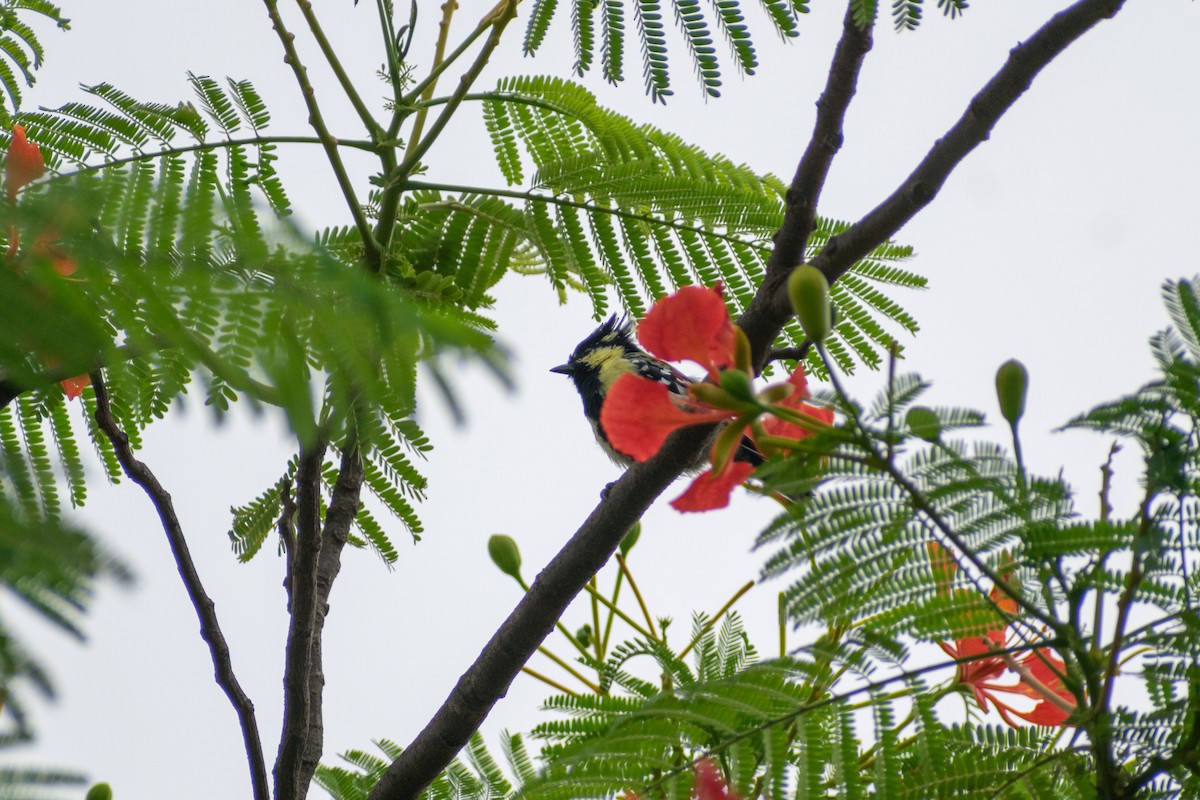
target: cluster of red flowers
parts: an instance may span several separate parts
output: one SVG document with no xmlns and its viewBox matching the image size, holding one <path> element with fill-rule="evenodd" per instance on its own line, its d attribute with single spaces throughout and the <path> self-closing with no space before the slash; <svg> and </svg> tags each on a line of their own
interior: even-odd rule
<svg viewBox="0 0 1200 800">
<path fill-rule="evenodd" d="M 5 161 L 5 184 L 9 203 L 15 203 L 18 192 L 25 186 L 45 174 L 45 163 L 39 147 L 28 140 L 23 126 L 14 124 L 12 138 Z M 31 259 L 48 262 L 59 275 L 66 277 L 73 275 L 77 269 L 75 262 L 57 243 L 59 236 L 58 232 L 49 227 L 37 232 L 25 255 Z M 73 399 L 81 395 L 85 387 L 90 384 L 90 377 L 86 374 L 62 380 L 61 384 L 68 398 Z M 16 265 L 20 248 L 20 232 L 15 226 L 11 226 L 8 235 L 8 247 L 6 259 Z"/>
<path fill-rule="evenodd" d="M 706 370 L 708 380 L 691 385 L 688 401 L 682 404 L 663 384 L 631 373 L 622 376 L 609 391 L 601 413 L 601 423 L 613 447 L 640 462 L 654 456 L 671 433 L 686 426 L 719 423 L 727 424 L 711 446 L 710 465 L 672 505 L 679 511 L 702 511 L 726 507 L 732 490 L 753 475 L 755 466 L 733 458 L 744 436 L 749 436 L 763 455 L 790 450 L 803 438 L 833 423 L 833 410 L 802 402 L 809 397 L 803 368 L 798 366 L 786 382 L 755 395 L 750 390 L 749 348 L 742 333 L 730 320 L 719 284 L 712 288 L 691 286 L 658 301 L 637 327 L 639 340 L 648 352 L 666 361 L 691 361 Z"/>
<path fill-rule="evenodd" d="M 1018 642 L 1009 642 L 1008 625 L 1002 625 L 986 631 L 985 635 L 970 635 L 955 639 L 954 643 L 940 642 L 941 649 L 958 661 L 956 682 L 971 691 L 981 710 L 989 711 L 989 701 L 1007 724 L 1017 728 L 1017 719 L 1036 725 L 1056 727 L 1064 724 L 1076 708 L 1075 696 L 1064 685 L 1062 677 L 1066 671 L 1065 663 L 1047 647 L 1035 647 L 1012 655 L 1006 651 Z M 932 568 L 941 589 L 948 592 L 958 565 L 951 553 L 936 543 L 929 543 L 929 555 Z M 1014 616 L 1017 612 L 1017 602 L 994 586 L 988 595 L 991 602 L 1003 615 Z M 1021 712 L 1011 706 L 1008 697 L 1022 697 L 1036 701 L 1031 710 Z M 994 681 L 1010 671 L 1019 677 L 1016 683 L 998 683 Z"/>
</svg>

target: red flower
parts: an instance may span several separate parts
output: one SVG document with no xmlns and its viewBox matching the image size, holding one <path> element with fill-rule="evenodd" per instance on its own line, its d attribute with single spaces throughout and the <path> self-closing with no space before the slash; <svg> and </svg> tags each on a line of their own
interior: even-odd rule
<svg viewBox="0 0 1200 800">
<path fill-rule="evenodd" d="M 696 477 L 685 492 L 669 504 L 679 512 L 707 511 L 727 507 L 733 489 L 745 482 L 754 471 L 755 467 L 746 462 L 729 459 L 722 471 L 708 470 Z"/>
<path fill-rule="evenodd" d="M 27 139 L 24 126 L 14 124 L 12 138 L 5 162 L 5 183 L 10 203 L 14 201 L 19 190 L 45 173 L 44 159 L 38 146 Z M 77 269 L 75 262 L 57 243 L 58 233 L 50 228 L 38 233 L 28 251 L 28 256 L 34 259 L 48 261 L 55 270 L 64 277 L 74 274 Z M 90 377 L 85 374 L 60 381 L 69 400 L 80 396 L 86 386 L 90 385 Z M 18 256 L 20 238 L 18 229 L 13 225 L 9 230 L 7 258 L 11 262 Z"/>
<path fill-rule="evenodd" d="M 27 140 L 24 126 L 14 124 L 12 137 L 5 164 L 5 182 L 10 202 L 15 201 L 16 194 L 24 186 L 43 175 L 45 171 L 44 159 L 37 145 Z"/>
<path fill-rule="evenodd" d="M 1017 727 L 1015 720 L 1020 719 L 1035 725 L 1058 726 L 1066 722 L 1076 705 L 1075 697 L 1065 686 L 1061 677 L 1066 672 L 1065 663 L 1045 647 L 1038 647 L 1016 654 L 1002 653 L 1008 646 L 1007 623 L 986 630 L 985 636 L 973 635 L 957 638 L 953 644 L 939 641 L 939 647 L 957 661 L 956 682 L 971 690 L 979 707 L 986 712 L 991 702 L 1007 725 Z M 951 553 L 936 543 L 929 543 L 930 564 L 941 593 L 950 593 L 952 579 L 958 566 Z M 1015 600 L 994 586 L 989 594 L 992 604 L 1005 615 L 1015 615 L 1018 608 Z M 1022 712 L 1012 707 L 1003 695 L 1023 696 L 1037 701 L 1031 710 Z M 993 682 L 1009 670 L 1017 674 L 1019 680 L 1014 684 Z"/>
<path fill-rule="evenodd" d="M 58 234 L 52 230 L 43 230 L 35 238 L 29 250 L 29 255 L 33 258 L 48 261 L 57 273 L 64 277 L 69 277 L 77 271 L 77 266 L 71 256 L 57 244 Z"/>
<path fill-rule="evenodd" d="M 690 386 L 687 399 L 670 391 L 665 385 L 634 374 L 622 375 L 608 391 L 601 413 L 601 425 L 612 447 L 639 462 L 654 457 L 670 434 L 683 427 L 724 422 L 731 426 L 714 445 L 710 458 L 714 467 L 698 476 L 684 494 L 671 503 L 678 511 L 702 511 L 725 507 L 734 488 L 744 482 L 755 470 L 751 464 L 731 458 L 742 435 L 759 416 L 767 415 L 762 431 L 769 436 L 794 440 L 812 434 L 812 430 L 791 420 L 774 418 L 772 408 L 786 415 L 798 413 L 812 418 L 816 424 L 830 425 L 834 411 L 802 403 L 808 396 L 803 370 L 799 366 L 789 379 L 792 393 L 772 406 L 743 392 L 735 395 L 717 386 L 723 371 L 739 367 L 743 372 L 740 380 L 748 385 L 749 365 L 737 363 L 739 333 L 730 320 L 719 285 L 713 288 L 690 286 L 656 302 L 637 328 L 640 341 L 651 354 L 668 361 L 691 360 L 708 371 L 708 382 Z"/>
<path fill-rule="evenodd" d="M 806 376 L 802 367 L 798 365 L 786 382 L 795 388 L 792 393 L 776 405 L 799 412 L 816 420 L 827 426 L 832 425 L 834 418 L 833 408 L 812 406 L 801 401 L 810 397 L 807 388 Z M 812 431 L 793 422 L 786 421 L 776 416 L 769 416 L 761 423 L 765 433 L 773 437 L 799 439 L 809 435 Z"/>
<path fill-rule="evenodd" d="M 91 380 L 89 374 L 84 374 L 76 377 L 66 379 L 60 382 L 64 390 L 68 400 L 75 399 L 81 396 L 85 388 L 91 384 Z"/>
<path fill-rule="evenodd" d="M 707 759 L 703 759 L 695 765 L 695 800 L 740 800 L 739 796 L 726 783 L 713 763 Z"/>
</svg>

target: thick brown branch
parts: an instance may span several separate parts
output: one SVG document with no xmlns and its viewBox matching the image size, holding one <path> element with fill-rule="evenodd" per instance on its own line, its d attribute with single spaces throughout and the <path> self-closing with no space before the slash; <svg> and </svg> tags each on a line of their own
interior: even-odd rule
<svg viewBox="0 0 1200 800">
<path fill-rule="evenodd" d="M 102 373 L 94 372 L 91 376 L 96 398 L 95 421 L 112 444 L 124 473 L 147 494 L 157 511 L 180 575 L 200 622 L 201 636 L 208 645 L 213 663 L 216 681 L 229 699 L 238 715 L 251 775 L 253 797 L 257 800 L 269 800 L 269 795 L 265 764 L 253 704 L 241 688 L 234 674 L 229 649 L 218 624 L 214 603 L 205 591 L 192 559 L 170 495 L 161 485 L 148 467 L 133 456 L 128 437 L 118 425 L 113 415 Z"/>
<path fill-rule="evenodd" d="M 971 152 L 990 136 L 992 128 L 1026 91 L 1038 73 L 1069 46 L 1102 20 L 1116 15 L 1125 0 L 1081 0 L 1053 17 L 1027 40 L 1011 50 L 1007 62 L 970 102 L 964 114 L 933 146 L 923 160 L 890 196 L 839 236 L 833 237 L 812 263 L 823 271 L 831 283 L 858 261 L 887 240 L 932 201 L 953 170 Z M 740 323 L 753 345 L 755 355 L 761 358 L 791 312 L 786 292 L 787 270 L 771 270 Z M 796 222 L 785 217 L 785 227 Z"/>
<path fill-rule="evenodd" d="M 616 484 L 555 559 L 540 574 L 532 587 L 460 680 L 432 720 L 381 778 L 368 800 L 410 800 L 438 774 L 465 743 L 578 592 L 611 555 L 623 535 L 673 479 L 695 460 L 708 432 L 694 429 L 673 436 L 652 461 L 631 468 Z M 1010 53 L 1009 61 L 972 101 L 964 117 L 935 146 L 901 187 L 865 218 L 831 241 L 814 262 L 832 281 L 889 237 L 932 200 L 950 173 L 988 134 L 1000 116 L 1012 106 L 1042 68 L 1095 24 L 1119 10 L 1124 0 L 1082 0 L 1050 20 L 1044 27 Z M 838 81 L 854 81 L 870 39 L 852 41 L 862 34 L 851 25 L 845 31 L 834 60 L 845 59 L 840 79 L 830 81 L 819 108 L 816 135 L 828 138 L 809 146 L 789 194 L 789 204 L 766 279 L 740 322 L 759 360 L 765 356 L 791 312 L 785 290 L 786 277 L 811 233 L 817 197 L 840 139 L 841 119 L 855 87 Z"/>
<path fill-rule="evenodd" d="M 817 112 L 813 134 L 802 156 L 786 196 L 785 221 L 776 235 L 768 269 L 786 274 L 802 260 L 808 241 L 816 226 L 818 201 L 834 158 L 840 149 L 844 139 L 843 126 L 846 113 L 855 93 L 863 62 L 873 43 L 871 28 L 858 28 L 854 20 L 853 8 L 848 6 L 843 25 L 843 33 L 834 54 L 824 91 L 817 103 Z"/>
<path fill-rule="evenodd" d="M 297 508 L 295 552 L 289 554 L 289 611 L 290 619 L 285 656 L 283 729 L 274 770 L 275 800 L 299 800 L 305 796 L 312 773 L 302 766 L 313 746 L 314 722 L 310 691 L 313 669 L 313 646 L 318 604 L 317 576 L 321 545 L 320 508 L 321 469 L 324 456 L 324 445 L 302 450 L 297 477 Z M 320 739 L 321 725 L 319 713 L 315 721 L 316 737 Z"/>
<path fill-rule="evenodd" d="M 323 628 L 329 609 L 329 599 L 333 583 L 341 569 L 341 554 L 348 539 L 350 528 L 358 511 L 364 474 L 363 464 L 355 447 L 347 447 L 343 454 L 338 475 L 326 515 L 316 576 L 316 594 L 317 598 L 310 649 L 309 688 L 309 724 L 310 734 L 300 767 L 305 775 L 311 777 L 315 770 L 322 754 L 323 736 L 323 714 L 322 703 L 324 683 L 322 641 Z"/>
<path fill-rule="evenodd" d="M 609 490 L 603 500 L 566 545 L 536 578 L 529 591 L 493 636 L 426 727 L 385 773 L 367 800 L 396 800 L 414 797 L 446 766 L 484 719 L 496 701 L 503 697 L 515 676 L 585 584 L 606 563 L 627 531 L 662 491 L 691 463 L 706 439 L 708 431 L 694 428 L 673 436 L 653 460 L 631 467 Z"/>
<path fill-rule="evenodd" d="M 276 799 L 305 797 L 322 753 L 323 743 L 323 692 L 324 686 L 322 636 L 332 586 L 341 566 L 340 557 L 358 508 L 363 480 L 363 465 L 355 447 L 349 445 L 344 451 L 322 530 L 320 518 L 320 485 L 324 448 L 303 451 L 297 479 L 297 493 L 295 535 L 289 551 L 288 590 L 290 621 L 284 683 L 285 689 L 284 729 L 275 768 Z"/>
</svg>

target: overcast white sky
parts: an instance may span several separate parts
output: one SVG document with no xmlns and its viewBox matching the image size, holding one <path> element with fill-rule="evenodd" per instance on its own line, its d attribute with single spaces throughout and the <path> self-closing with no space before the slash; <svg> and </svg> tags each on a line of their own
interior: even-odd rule
<svg viewBox="0 0 1200 800">
<path fill-rule="evenodd" d="M 909 367 L 936 381 L 930 403 L 971 405 L 994 415 L 994 368 L 1010 356 L 1024 360 L 1031 374 L 1025 449 L 1034 469 L 1054 473 L 1064 464 L 1090 514 L 1106 442 L 1080 434 L 1050 434 L 1070 416 L 1151 377 L 1146 338 L 1165 323 L 1157 293 L 1162 280 L 1199 273 L 1193 236 L 1200 213 L 1197 88 L 1200 65 L 1200 12 L 1194 2 L 1134 2 L 1055 62 L 899 239 L 918 249 L 910 267 L 930 277 L 930 291 L 897 297 L 917 314 L 923 331 L 908 344 Z M 592 327 L 585 301 L 557 308 L 542 280 L 511 276 L 497 289 L 500 336 L 514 354 L 519 391 L 508 395 L 478 369 L 461 374 L 469 425 L 457 430 L 432 396 L 420 412 L 436 448 L 429 463 L 430 499 L 420 508 L 428 533 L 417 547 L 395 526 L 402 558 L 392 573 L 366 552 L 347 553 L 326 630 L 326 759 L 384 736 L 405 743 L 420 729 L 517 599 L 518 588 L 489 564 L 487 536 L 502 531 L 519 539 L 530 579 L 587 515 L 615 469 L 595 446 L 570 383 L 548 373 Z M 79 518 L 134 567 L 140 580 L 130 592 L 103 584 L 82 646 L 42 627 L 25 627 L 27 638 L 50 666 L 61 692 L 58 703 L 34 709 L 40 742 L 5 759 L 77 767 L 113 784 L 118 799 L 247 797 L 248 781 L 237 718 L 213 680 L 210 659 L 148 500 L 129 484 L 110 490 L 97 487 Z M 266 551 L 249 566 L 237 565 L 228 545 L 229 507 L 251 499 L 278 476 L 287 456 L 277 419 L 241 419 L 216 430 L 195 402 L 183 420 L 151 429 L 142 456 L 173 495 L 201 574 L 216 605 L 240 681 L 255 703 L 269 765 L 278 742 L 285 619 L 281 560 Z M 846 124 L 846 140 L 823 197 L 823 215 L 855 220 L 890 193 L 1016 45 L 1065 2 L 978 0 L 961 21 L 945 21 L 930 2 L 922 29 L 897 36 L 883 19 Z M 76 85 L 110 82 L 141 99 L 172 103 L 188 97 L 185 72 L 252 79 L 274 109 L 274 134 L 307 133 L 296 90 L 261 4 L 238 0 L 193 3 L 117 0 L 64 4 L 72 32 L 46 32 L 47 65 L 26 103 L 51 107 L 80 97 Z M 629 52 L 630 83 L 614 90 L 593 76 L 584 81 L 610 106 L 764 171 L 789 179 L 812 127 L 813 109 L 841 23 L 842 4 L 817 1 L 793 44 L 781 46 L 755 14 L 762 70 L 744 81 L 729 71 L 723 99 L 704 102 L 681 59 L 675 74 L 677 95 L 666 108 L 650 105 L 636 81 L 641 67 Z M 741 497 L 730 511 L 683 518 L 659 503 L 631 560 L 654 614 L 676 617 L 675 642 L 685 638 L 691 610 L 713 611 L 758 569 L 749 544 L 774 511 L 767 502 Z M 380 97 L 374 2 L 325 1 L 314 4 L 367 97 Z M 476 109 L 469 107 L 428 157 L 431 176 L 450 182 L 501 187 Z M 306 224 L 322 227 L 348 219 L 318 150 L 284 151 L 285 180 Z M 479 87 L 511 74 L 568 74 L 572 60 L 564 47 L 527 60 L 519 54 L 527 5 Z M 523 676 L 489 719 L 484 732 L 530 727 L 544 689 Z M 363 135 L 320 71 L 297 15 L 289 14 L 336 136 Z M 775 584 L 755 589 L 740 605 L 761 650 L 772 652 Z M 439 5 L 424 2 L 414 60 L 427 62 Z M 463 0 L 453 32 L 463 34 L 493 3 Z M 551 42 L 569 42 L 566 7 L 551 29 Z M 863 393 L 877 390 L 881 377 L 868 374 L 853 382 Z M 364 185 L 368 162 L 355 162 Z"/>
</svg>

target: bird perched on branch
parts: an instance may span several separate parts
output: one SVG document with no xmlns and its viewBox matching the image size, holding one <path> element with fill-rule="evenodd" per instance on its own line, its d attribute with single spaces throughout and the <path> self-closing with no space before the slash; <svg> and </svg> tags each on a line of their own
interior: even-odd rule
<svg viewBox="0 0 1200 800">
<path fill-rule="evenodd" d="M 633 328 L 627 319 L 613 315 L 582 341 L 564 364 L 554 367 L 549 371 L 571 377 L 583 403 L 584 413 L 600 445 L 613 461 L 624 468 L 630 466 L 634 460 L 612 446 L 600 422 L 601 409 L 607 393 L 622 375 L 631 372 L 666 386 L 673 396 L 678 398 L 678 405 L 686 410 L 689 404 L 688 387 L 694 382 L 670 365 L 646 352 L 635 342 Z M 734 459 L 757 465 L 764 460 L 749 438 L 743 438 Z M 694 468 L 700 468 L 707 456 L 707 449 L 698 456 Z"/>
</svg>

